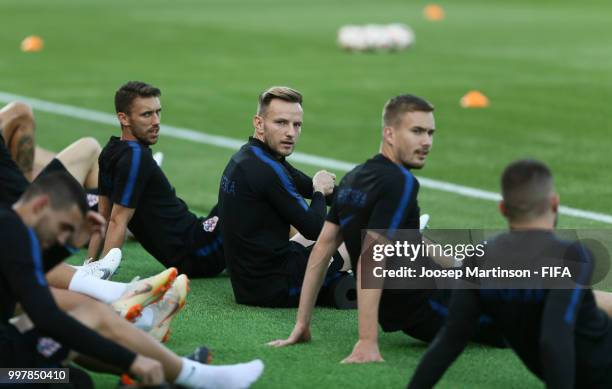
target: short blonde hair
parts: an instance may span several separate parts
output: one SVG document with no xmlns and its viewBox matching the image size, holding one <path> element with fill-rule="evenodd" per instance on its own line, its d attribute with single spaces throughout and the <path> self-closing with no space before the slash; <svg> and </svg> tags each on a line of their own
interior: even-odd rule
<svg viewBox="0 0 612 389">
<path fill-rule="evenodd" d="M 257 114 L 260 115 L 264 114 L 267 108 L 270 104 L 272 100 L 279 99 L 287 102 L 294 103 L 302 104 L 303 99 L 301 93 L 296 90 L 289 87 L 283 86 L 274 86 L 264 91 L 259 95 L 258 104 Z"/>
</svg>

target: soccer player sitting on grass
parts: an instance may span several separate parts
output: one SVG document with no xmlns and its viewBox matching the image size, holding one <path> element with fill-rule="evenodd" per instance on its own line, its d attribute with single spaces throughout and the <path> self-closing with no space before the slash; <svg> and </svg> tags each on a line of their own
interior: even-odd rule
<svg viewBox="0 0 612 389">
<path fill-rule="evenodd" d="M 263 368 L 261 361 L 231 366 L 209 366 L 177 356 L 117 315 L 107 306 L 83 295 L 63 290 L 54 290 L 53 296 L 43 274 L 58 263 L 42 259 L 41 250 L 55 244 L 79 246 L 85 243 L 93 231 L 101 233 L 105 224 L 103 218 L 88 211 L 85 194 L 81 186 L 67 172 L 54 172 L 41 177 L 29 186 L 13 207 L 0 209 L 0 244 L 3 249 L 0 255 L 0 302 L 0 365 L 4 367 L 42 367 L 57 366 L 68 358 L 70 349 L 80 353 L 77 362 L 92 369 L 117 373 L 129 373 L 145 384 L 159 384 L 167 380 L 191 388 L 244 388 L 258 378 Z M 161 292 L 177 270 L 169 269 L 167 277 L 157 280 L 161 285 L 150 284 L 148 296 Z M 21 315 L 9 322 L 18 304 L 26 315 Z"/>
<path fill-rule="evenodd" d="M 321 230 L 326 215 L 326 195 L 330 199 L 334 189 L 335 175 L 325 171 L 318 171 L 312 179 L 292 166 L 285 158 L 291 154 L 300 137 L 303 118 L 302 97 L 299 92 L 287 87 L 273 87 L 260 94 L 257 112 L 253 120 L 254 134 L 240 150 L 232 156 L 222 175 L 219 192 L 219 215 L 227 262 L 236 301 L 243 304 L 272 307 L 285 307 L 297 305 L 308 258 L 311 247 L 305 240 L 315 241 Z M 336 253 L 334 261 L 328 268 L 328 279 L 353 276 L 342 275 L 338 272 L 342 267 L 342 258 Z M 303 235 L 289 240 L 290 225 Z M 335 252 L 331 252 L 327 259 L 327 265 Z M 309 206 L 304 199 L 312 199 Z"/>
<path fill-rule="evenodd" d="M 226 267 L 221 239 L 216 226 L 218 219 L 215 208 L 207 218 L 199 218 L 191 212 L 183 201 L 177 197 L 174 189 L 153 158 L 150 146 L 157 143 L 160 130 L 161 105 L 159 89 L 141 82 L 129 82 L 119 88 L 115 95 L 115 107 L 121 127 L 121 137 L 112 136 L 100 155 L 99 162 L 99 211 L 109 222 L 105 241 L 94 237 L 89 244 L 89 255 L 95 258 L 101 248 L 104 256 L 113 248 L 122 248 L 128 227 L 135 237 L 148 252 L 166 267 L 174 267 L 191 278 L 216 276 Z"/>
<path fill-rule="evenodd" d="M 379 154 L 353 169 L 342 180 L 322 231 L 309 258 L 295 326 L 288 339 L 272 341 L 268 345 L 278 347 L 311 340 L 310 325 L 316 297 L 324 278 L 329 257 L 344 240 L 357 276 L 357 294 L 359 338 L 350 355 L 344 359 L 343 363 L 356 363 L 375 362 L 384 360 L 379 352 L 377 318 L 384 332 L 401 331 L 422 341 L 431 341 L 444 322 L 445 317 L 435 307 L 445 304 L 449 292 L 435 289 L 435 284 L 426 289 L 366 289 L 361 287 L 362 270 L 360 257 L 364 247 L 369 247 L 369 242 L 390 240 L 398 229 L 419 231 L 420 211 L 417 200 L 419 184 L 409 169 L 422 169 L 432 146 L 435 124 L 432 105 L 423 99 L 412 95 L 400 95 L 389 100 L 384 106 L 382 118 L 382 140 Z M 492 328 L 484 326 L 474 340 L 502 347 L 503 341 Z M 452 266 L 443 259 L 436 259 L 442 266 Z M 366 240 L 362 243 L 362 230 L 367 230 Z M 389 236 L 381 236 L 377 230 L 386 230 Z"/>
<path fill-rule="evenodd" d="M 550 258 L 568 260 L 580 265 L 572 276 L 580 284 L 574 289 L 546 289 L 537 287 L 537 279 L 532 279 L 533 287 L 524 289 L 496 289 L 490 288 L 458 290 L 453 293 L 448 320 L 421 360 L 409 384 L 409 388 L 432 388 L 465 347 L 472 335 L 480 314 L 485 313 L 495 322 L 509 345 L 530 371 L 543 381 L 548 388 L 612 388 L 612 325 L 608 314 L 598 307 L 609 305 L 610 293 L 594 292 L 589 288 L 593 267 L 591 254 L 580 244 L 561 240 L 554 235 L 559 206 L 559 197 L 556 193 L 551 172 L 543 163 L 531 160 L 522 160 L 510 164 L 503 173 L 501 180 L 502 200 L 499 210 L 507 220 L 510 231 L 487 241 L 487 255 L 503 258 L 502 263 L 518 268 L 524 268 Z"/>
<path fill-rule="evenodd" d="M 98 170 L 98 158 L 101 148 L 97 141 L 92 138 L 81 138 L 56 154 L 34 145 L 35 133 L 35 122 L 32 110 L 26 103 L 13 102 L 0 109 L 0 179 L 2 183 L 0 190 L 0 207 L 11 207 L 24 192 L 32 180 L 50 173 L 58 171 L 70 173 L 88 192 L 97 192 Z M 99 278 L 109 278 L 118 267 L 121 259 L 121 251 L 115 250 L 108 255 L 102 263 L 86 267 L 87 272 Z M 69 257 L 76 249 L 55 245 L 42 253 L 51 260 L 59 261 Z M 91 210 L 97 211 L 97 195 L 88 193 L 88 202 Z"/>
<path fill-rule="evenodd" d="M 77 268 L 59 262 L 71 255 L 75 249 L 55 244 L 42 252 L 44 259 L 59 264 L 47 273 L 47 280 L 52 287 L 71 290 L 82 293 L 112 305 L 119 314 L 130 320 L 134 320 L 137 327 L 146 331 L 159 340 L 164 341 L 168 339 L 171 321 L 184 305 L 188 289 L 188 281 L 186 275 L 180 275 L 169 290 L 159 302 L 142 300 L 142 296 L 133 296 L 133 292 L 148 284 L 152 280 L 146 279 L 128 284 L 101 280 L 110 278 L 120 264 L 121 254 L 120 249 L 112 249 L 102 260 Z M 50 153 L 37 148 L 33 157 L 34 149 L 28 145 L 33 144 L 34 134 L 34 118 L 31 108 L 22 103 L 12 103 L 0 110 L 0 125 L 2 129 L 0 139 L 0 180 L 3 184 L 0 188 L 0 207 L 10 208 L 24 193 L 31 184 L 18 165 L 17 161 L 33 161 L 34 172 L 31 176 L 35 181 L 55 171 L 70 173 L 73 178 L 82 185 L 97 185 L 97 158 L 101 148 L 93 138 L 84 138 L 75 142 L 54 156 Z M 5 137 L 13 144 L 22 145 L 10 152 L 4 142 Z M 88 217 L 96 218 L 91 202 Z M 46 162 L 46 167 L 40 169 Z M 91 177 L 95 178 L 91 184 Z"/>
</svg>

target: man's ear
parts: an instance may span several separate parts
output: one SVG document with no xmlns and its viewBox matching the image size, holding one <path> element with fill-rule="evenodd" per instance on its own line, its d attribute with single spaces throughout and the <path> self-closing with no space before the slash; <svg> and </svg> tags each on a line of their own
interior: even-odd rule
<svg viewBox="0 0 612 389">
<path fill-rule="evenodd" d="M 255 132 L 259 135 L 263 135 L 264 121 L 263 117 L 257 114 L 253 118 L 253 127 L 255 128 Z"/>
<path fill-rule="evenodd" d="M 560 196 L 556 193 L 552 196 L 551 200 L 551 204 L 552 210 L 554 213 L 558 213 L 559 208 L 560 204 Z"/>
<path fill-rule="evenodd" d="M 33 199 L 30 200 L 31 208 L 33 212 L 33 213 L 37 215 L 45 210 L 49 204 L 49 199 L 48 195 L 43 194 L 35 196 Z"/>
<path fill-rule="evenodd" d="M 393 128 L 389 126 L 385 126 L 382 131 L 383 133 L 383 142 L 393 146 L 394 143 L 394 136 L 395 132 Z"/>
<path fill-rule="evenodd" d="M 502 216 L 507 217 L 507 209 L 505 204 L 503 200 L 501 200 L 498 204 L 498 208 Z"/>
<path fill-rule="evenodd" d="M 127 114 L 123 112 L 119 112 L 118 111 L 117 116 L 122 127 L 126 127 L 129 126 L 129 122 Z"/>
</svg>

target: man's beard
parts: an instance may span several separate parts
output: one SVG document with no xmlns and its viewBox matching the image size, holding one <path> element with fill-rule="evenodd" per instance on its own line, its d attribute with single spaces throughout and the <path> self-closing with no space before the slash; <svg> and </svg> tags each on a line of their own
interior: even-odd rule
<svg viewBox="0 0 612 389">
<path fill-rule="evenodd" d="M 147 131 L 144 135 L 136 136 L 136 137 L 141 144 L 148 146 L 155 144 L 157 142 L 151 142 L 147 137 L 148 133 Z"/>
<path fill-rule="evenodd" d="M 283 144 L 279 142 L 276 148 L 274 147 L 265 139 L 265 143 L 269 150 L 273 153 L 275 157 L 280 158 L 282 158 L 287 157 L 293 153 L 295 146 L 293 147 L 289 153 L 283 153 L 279 152 L 279 149 L 283 148 Z"/>
</svg>

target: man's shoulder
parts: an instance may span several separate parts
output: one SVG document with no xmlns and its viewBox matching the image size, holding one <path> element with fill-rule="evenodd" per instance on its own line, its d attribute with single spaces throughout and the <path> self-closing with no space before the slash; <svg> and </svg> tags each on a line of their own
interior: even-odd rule
<svg viewBox="0 0 612 389">
<path fill-rule="evenodd" d="M 249 143 L 245 143 L 247 144 L 243 144 L 232 156 L 230 160 L 237 164 L 242 164 L 250 160 L 250 159 L 254 159 L 255 157 L 253 153 L 250 149 L 251 145 Z"/>
<path fill-rule="evenodd" d="M 99 157 L 99 162 L 101 165 L 105 164 L 107 165 L 116 163 L 117 159 L 124 155 L 126 150 L 127 145 L 124 145 L 118 138 L 113 136 L 109 140 L 104 147 L 103 147 Z"/>
<path fill-rule="evenodd" d="M 377 157 L 374 157 L 357 166 L 347 173 L 341 182 L 340 187 L 361 187 L 370 191 L 379 191 L 389 193 L 402 192 L 404 187 L 403 183 L 408 179 L 412 186 L 416 181 L 409 170 Z"/>
<path fill-rule="evenodd" d="M 123 142 L 121 142 L 119 137 L 115 136 L 111 136 L 107 142 L 107 143 L 103 146 L 101 154 L 113 152 L 122 148 L 123 144 Z"/>
<path fill-rule="evenodd" d="M 247 177 L 254 177 L 261 181 L 267 178 L 274 177 L 280 175 L 289 177 L 285 167 L 277 160 L 261 148 L 256 145 L 247 143 L 231 158 L 237 166 L 242 170 Z"/>
<path fill-rule="evenodd" d="M 6 226 L 10 225 L 15 226 L 23 226 L 25 227 L 23 223 L 16 212 L 9 208 L 0 208 L 0 226 Z M 8 230 L 2 230 L 4 231 L 8 232 Z"/>
<path fill-rule="evenodd" d="M 103 149 L 99 159 L 100 165 L 104 165 L 110 168 L 117 168 L 131 166 L 135 164 L 138 165 L 146 164 L 144 165 L 156 164 L 154 160 L 150 149 L 136 141 L 124 141 L 111 139 Z"/>
<path fill-rule="evenodd" d="M 387 159 L 380 154 L 378 154 L 353 169 L 361 176 L 375 176 L 381 181 L 391 181 L 408 176 L 413 177 L 412 173 L 406 168 Z"/>
<path fill-rule="evenodd" d="M 0 212 L 0 229 L 2 232 L 0 235 L 0 241 L 4 250 L 10 249 L 12 247 L 14 248 L 23 244 L 29 240 L 28 235 L 28 230 L 24 223 L 14 211 L 10 209 L 2 209 Z"/>
</svg>

